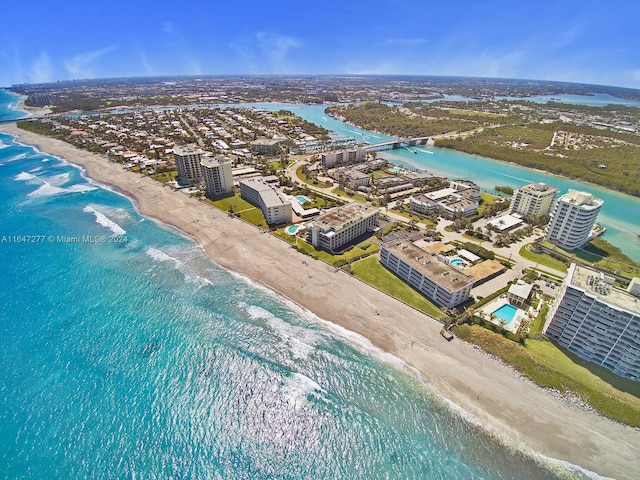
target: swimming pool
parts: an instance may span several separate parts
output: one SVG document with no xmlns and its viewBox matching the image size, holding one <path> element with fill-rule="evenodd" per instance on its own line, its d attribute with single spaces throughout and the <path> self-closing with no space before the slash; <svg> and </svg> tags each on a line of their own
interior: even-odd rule
<svg viewBox="0 0 640 480">
<path fill-rule="evenodd" d="M 298 230 L 299 230 L 300 226 L 298 225 L 292 225 L 290 226 L 285 228 L 285 232 L 290 235 L 295 235 Z"/>
<path fill-rule="evenodd" d="M 302 204 L 310 201 L 309 199 L 304 196 L 297 196 L 296 198 L 300 204 Z"/>
<path fill-rule="evenodd" d="M 517 308 L 509 304 L 504 304 L 492 312 L 497 318 L 503 320 L 509 324 L 514 318 L 518 310 Z"/>
<path fill-rule="evenodd" d="M 449 263 L 454 266 L 461 266 L 465 265 L 465 261 L 459 258 L 452 258 Z"/>
</svg>

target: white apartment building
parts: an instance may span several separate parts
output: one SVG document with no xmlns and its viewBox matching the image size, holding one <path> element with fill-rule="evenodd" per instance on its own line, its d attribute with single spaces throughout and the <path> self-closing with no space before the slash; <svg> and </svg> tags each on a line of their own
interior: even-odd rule
<svg viewBox="0 0 640 480">
<path fill-rule="evenodd" d="M 178 173 L 178 182 L 191 184 L 200 183 L 202 180 L 202 173 L 201 164 L 203 151 L 194 145 L 187 145 L 185 146 L 177 146 L 173 148 L 174 159 Z"/>
<path fill-rule="evenodd" d="M 436 210 L 443 216 L 450 219 L 473 216 L 478 211 L 479 203 L 476 197 L 476 192 L 470 188 L 466 187 L 459 188 L 447 187 L 438 190 L 411 197 L 409 201 L 412 210 L 422 214 L 428 214 Z M 480 191 L 478 190 L 477 198 L 480 196 Z"/>
<path fill-rule="evenodd" d="M 592 269 L 572 264 L 558 295 L 549 313 L 543 330 L 546 335 L 563 347 L 583 358 L 607 368 L 619 375 L 636 380 L 640 380 L 640 309 L 639 305 L 640 287 L 640 279 L 635 278 L 626 291 L 614 286 L 614 279 Z"/>
<path fill-rule="evenodd" d="M 233 174 L 230 160 L 220 154 L 214 158 L 207 157 L 201 161 L 201 166 L 203 178 L 206 188 L 206 195 L 210 198 L 214 198 L 223 195 L 233 193 Z"/>
<path fill-rule="evenodd" d="M 405 240 L 392 240 L 382 244 L 379 257 L 380 263 L 404 281 L 441 307 L 453 308 L 468 299 L 475 280 L 473 276 L 467 275 L 460 270 L 439 259 L 437 255 L 428 252 Z"/>
<path fill-rule="evenodd" d="M 542 183 L 530 183 L 516 189 L 512 197 L 509 213 L 520 213 L 524 218 L 541 217 L 545 217 L 549 215 L 554 199 L 558 193 L 558 189 Z"/>
<path fill-rule="evenodd" d="M 366 158 L 367 151 L 362 148 L 355 148 L 357 149 L 343 150 L 335 152 L 322 153 L 321 158 L 327 168 L 331 168 L 337 164 L 341 164 L 356 163 L 364 161 Z"/>
<path fill-rule="evenodd" d="M 292 209 L 291 202 L 279 191 L 273 186 L 268 184 L 261 178 L 241 179 L 239 183 L 241 193 L 241 197 L 253 205 L 261 209 L 268 225 L 275 225 L 292 222 Z"/>
<path fill-rule="evenodd" d="M 591 232 L 594 226 L 603 201 L 586 192 L 569 189 L 568 193 L 559 198 L 547 230 L 546 239 L 566 250 L 573 250 L 582 246 L 590 240 Z"/>
<path fill-rule="evenodd" d="M 320 216 L 310 223 L 307 230 L 308 239 L 314 247 L 322 248 L 330 252 L 334 252 L 351 241 L 367 233 L 375 231 L 377 226 L 378 210 L 371 206 L 355 202 L 335 208 Z"/>
</svg>

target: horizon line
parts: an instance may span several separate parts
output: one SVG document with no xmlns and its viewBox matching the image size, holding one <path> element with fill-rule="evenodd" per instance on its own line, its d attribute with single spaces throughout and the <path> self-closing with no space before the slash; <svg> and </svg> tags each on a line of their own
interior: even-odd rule
<svg viewBox="0 0 640 480">
<path fill-rule="evenodd" d="M 77 79 L 63 79 L 46 82 L 36 83 L 27 82 L 14 84 L 10 86 L 1 86 L 2 89 L 9 90 L 14 87 L 47 85 L 67 83 L 74 83 L 137 79 L 156 79 L 179 78 L 183 79 L 218 78 L 261 78 L 285 77 L 300 78 L 328 77 L 345 78 L 396 78 L 400 77 L 411 78 L 432 78 L 466 80 L 483 80 L 515 82 L 524 82 L 547 83 L 561 85 L 571 85 L 626 90 L 640 93 L 640 88 L 612 85 L 583 83 L 572 81 L 524 78 L 506 77 L 492 77 L 438 74 L 405 74 L 401 73 L 381 74 L 375 74 L 359 73 L 355 74 L 343 73 L 227 73 L 225 74 L 177 74 L 155 75 L 143 75 L 100 77 Z"/>
</svg>

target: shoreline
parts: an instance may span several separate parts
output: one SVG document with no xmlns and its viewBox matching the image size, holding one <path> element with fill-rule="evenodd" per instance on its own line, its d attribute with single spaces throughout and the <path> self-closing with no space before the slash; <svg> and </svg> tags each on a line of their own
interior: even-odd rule
<svg viewBox="0 0 640 480">
<path fill-rule="evenodd" d="M 497 432 L 524 451 L 531 451 L 541 456 L 573 464 L 597 473 L 618 478 L 633 478 L 637 472 L 637 460 L 640 456 L 640 431 L 570 406 L 527 380 L 523 380 L 513 369 L 492 359 L 472 345 L 460 341 L 446 342 L 439 334 L 441 324 L 390 297 L 327 265 L 297 252 L 284 242 L 214 208 L 141 175 L 130 172 L 98 155 L 83 151 L 61 141 L 18 129 L 15 124 L 0 125 L 0 131 L 14 135 L 18 140 L 83 168 L 87 177 L 129 198 L 141 214 L 176 229 L 195 240 L 215 263 L 266 288 L 314 314 L 320 320 L 364 337 L 376 349 L 399 359 L 409 368 L 418 372 L 427 386 L 436 394 L 471 416 L 490 434 Z M 307 265 L 301 268 L 302 260 L 307 260 Z"/>
</svg>

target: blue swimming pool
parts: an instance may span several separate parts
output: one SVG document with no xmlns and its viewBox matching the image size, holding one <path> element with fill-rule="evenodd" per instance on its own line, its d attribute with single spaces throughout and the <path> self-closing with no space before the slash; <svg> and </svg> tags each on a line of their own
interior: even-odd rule
<svg viewBox="0 0 640 480">
<path fill-rule="evenodd" d="M 513 306 L 508 304 L 504 304 L 497 309 L 492 312 L 496 317 L 509 323 L 513 320 L 518 310 L 517 308 Z"/>
<path fill-rule="evenodd" d="M 300 204 L 301 204 L 305 203 L 309 201 L 309 199 L 303 196 L 297 196 L 296 198 Z"/>
<path fill-rule="evenodd" d="M 464 260 L 463 260 L 459 258 L 454 258 L 450 260 L 450 264 L 454 266 L 460 266 L 465 264 Z"/>
<path fill-rule="evenodd" d="M 291 235 L 295 235 L 298 230 L 299 230 L 300 226 L 298 225 L 294 225 L 287 227 L 285 230 L 287 234 Z"/>
</svg>

